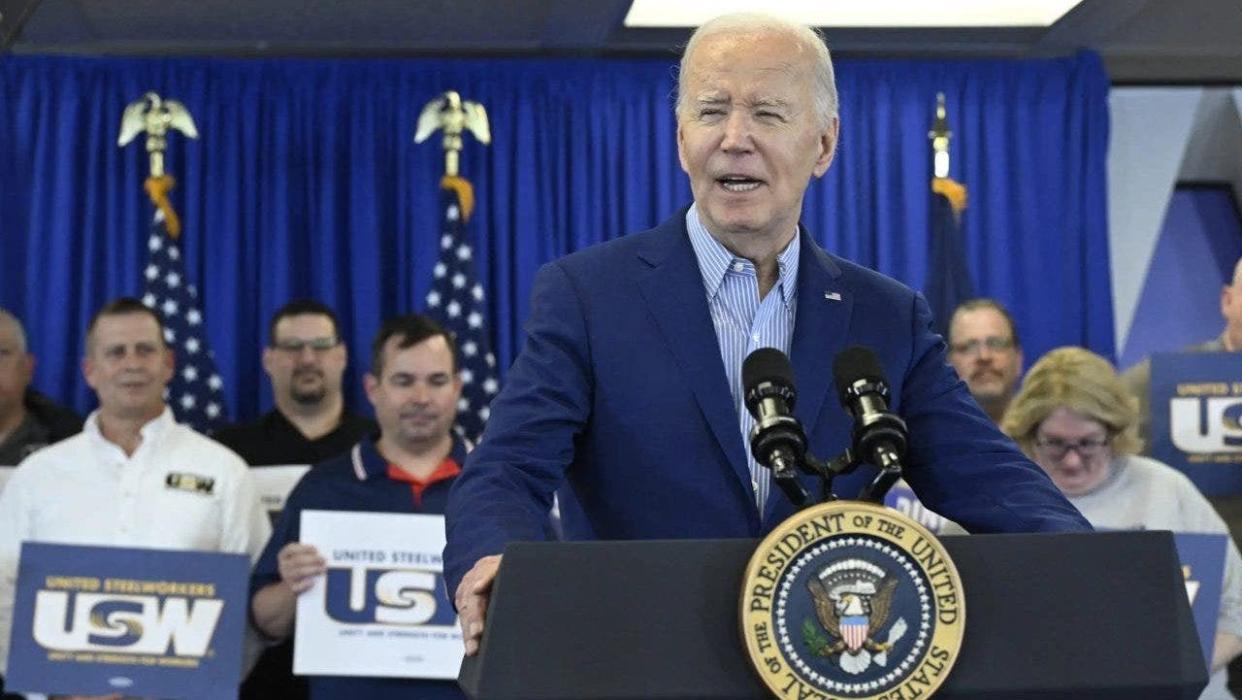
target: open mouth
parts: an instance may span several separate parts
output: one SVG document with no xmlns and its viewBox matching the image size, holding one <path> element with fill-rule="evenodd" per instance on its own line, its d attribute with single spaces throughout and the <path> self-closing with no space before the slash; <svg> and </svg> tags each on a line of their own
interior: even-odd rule
<svg viewBox="0 0 1242 700">
<path fill-rule="evenodd" d="M 758 188 L 762 183 L 762 181 L 748 176 L 740 175 L 727 175 L 716 179 L 717 181 L 726 191 L 737 193 L 743 193 L 752 191 Z"/>
</svg>

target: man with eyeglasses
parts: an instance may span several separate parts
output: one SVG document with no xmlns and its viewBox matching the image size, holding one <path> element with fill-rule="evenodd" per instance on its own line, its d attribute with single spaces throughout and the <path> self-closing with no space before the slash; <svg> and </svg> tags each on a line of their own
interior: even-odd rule
<svg viewBox="0 0 1242 700">
<path fill-rule="evenodd" d="M 948 342 L 950 351 L 948 358 L 976 401 L 993 421 L 999 424 L 1016 391 L 1023 364 L 1023 353 L 1012 317 L 1000 302 L 989 298 L 978 298 L 964 302 L 955 309 L 950 322 Z"/>
<path fill-rule="evenodd" d="M 256 473 L 267 507 L 275 514 L 283 505 L 284 496 L 307 468 L 343 454 L 377 428 L 371 420 L 347 410 L 343 400 L 342 378 L 349 354 L 340 336 L 338 319 L 332 309 L 315 300 L 293 300 L 276 311 L 269 324 L 269 344 L 262 352 L 262 364 L 271 381 L 275 407 L 254 423 L 223 428 L 212 436 L 241 455 L 253 467 L 262 467 Z M 286 642 L 267 651 L 242 687 L 241 698 L 306 698 L 306 684 L 292 675 L 292 645 Z"/>
<path fill-rule="evenodd" d="M 348 410 L 343 403 L 342 378 L 348 358 L 347 348 L 340 337 L 337 317 L 329 307 L 315 300 L 294 300 L 275 312 L 269 324 L 269 344 L 262 352 L 262 365 L 271 381 L 275 408 L 252 424 L 227 427 L 217 432 L 215 438 L 236 451 L 252 466 L 282 464 L 314 464 L 345 452 L 362 437 L 374 431 L 374 422 Z"/>
</svg>

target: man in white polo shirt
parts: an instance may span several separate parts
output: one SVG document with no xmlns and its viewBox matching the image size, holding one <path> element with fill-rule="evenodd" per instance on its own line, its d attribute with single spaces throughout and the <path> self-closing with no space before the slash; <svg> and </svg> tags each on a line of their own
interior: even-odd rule
<svg viewBox="0 0 1242 700">
<path fill-rule="evenodd" d="M 22 461 L 0 497 L 0 665 L 6 661 L 21 541 L 246 553 L 256 559 L 270 535 L 269 521 L 253 491 L 246 464 L 231 450 L 176 422 L 162 396 L 175 368 L 172 350 L 166 346 L 160 318 L 136 299 L 122 298 L 105 305 L 93 318 L 87 332 L 83 373 L 99 399 L 99 408 L 88 417 L 83 432 L 47 447 Z"/>
</svg>

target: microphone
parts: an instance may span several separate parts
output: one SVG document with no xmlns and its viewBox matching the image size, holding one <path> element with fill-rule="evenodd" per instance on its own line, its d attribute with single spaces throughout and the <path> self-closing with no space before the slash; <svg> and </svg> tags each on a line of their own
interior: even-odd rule
<svg viewBox="0 0 1242 700">
<path fill-rule="evenodd" d="M 889 482 L 882 487 L 884 491 L 899 475 L 907 444 L 907 428 L 903 419 L 888 411 L 889 388 L 882 366 L 874 352 L 862 346 L 850 346 L 834 359 L 833 372 L 842 405 L 851 413 L 855 420 L 852 449 L 855 454 L 886 472 L 892 472 L 891 480 L 881 475 L 872 486 L 872 493 L 880 487 L 881 480 Z"/>
<path fill-rule="evenodd" d="M 751 353 L 742 364 L 742 374 L 745 406 L 757 422 L 750 432 L 750 445 L 752 453 L 759 463 L 771 469 L 780 484 L 796 505 L 802 506 L 809 496 L 796 480 L 797 472 L 806 455 L 806 438 L 802 426 L 792 413 L 796 398 L 794 387 L 792 366 L 784 353 L 774 348 L 761 348 Z M 791 492 L 791 487 L 796 487 L 797 492 Z"/>
</svg>

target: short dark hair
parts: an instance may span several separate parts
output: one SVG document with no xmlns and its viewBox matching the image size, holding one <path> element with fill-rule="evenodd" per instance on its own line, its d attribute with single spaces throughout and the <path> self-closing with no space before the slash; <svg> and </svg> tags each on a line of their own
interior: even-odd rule
<svg viewBox="0 0 1242 700">
<path fill-rule="evenodd" d="M 437 336 L 444 338 L 452 357 L 452 370 L 455 374 L 458 370 L 458 363 L 456 343 L 451 334 L 433 319 L 420 314 L 406 314 L 386 320 L 377 333 L 372 343 L 371 374 L 376 377 L 380 377 L 383 371 L 384 357 L 384 347 L 391 338 L 398 338 L 398 348 L 405 349 Z"/>
<path fill-rule="evenodd" d="M 153 319 L 157 326 L 160 342 L 166 346 L 164 324 L 158 312 L 135 297 L 120 297 L 109 302 L 96 311 L 89 321 L 86 333 L 86 348 L 89 354 L 91 347 L 92 335 L 100 319 L 106 316 L 118 316 L 136 314 L 146 315 Z"/>
<path fill-rule="evenodd" d="M 952 313 L 947 333 L 950 337 L 946 339 L 951 346 L 952 342 L 951 332 L 952 321 L 961 313 L 985 309 L 992 309 L 1001 315 L 1007 323 L 1015 349 L 1022 347 L 1015 322 L 1011 314 L 1001 302 L 993 298 L 980 297 L 968 300 L 958 305 Z"/>
<path fill-rule="evenodd" d="M 282 319 L 294 316 L 305 315 L 320 315 L 328 317 L 332 324 L 334 335 L 340 340 L 340 324 L 335 312 L 329 307 L 318 300 L 310 299 L 295 299 L 287 303 L 275 312 L 269 323 L 269 345 L 274 345 L 276 341 L 276 326 Z"/>
</svg>

